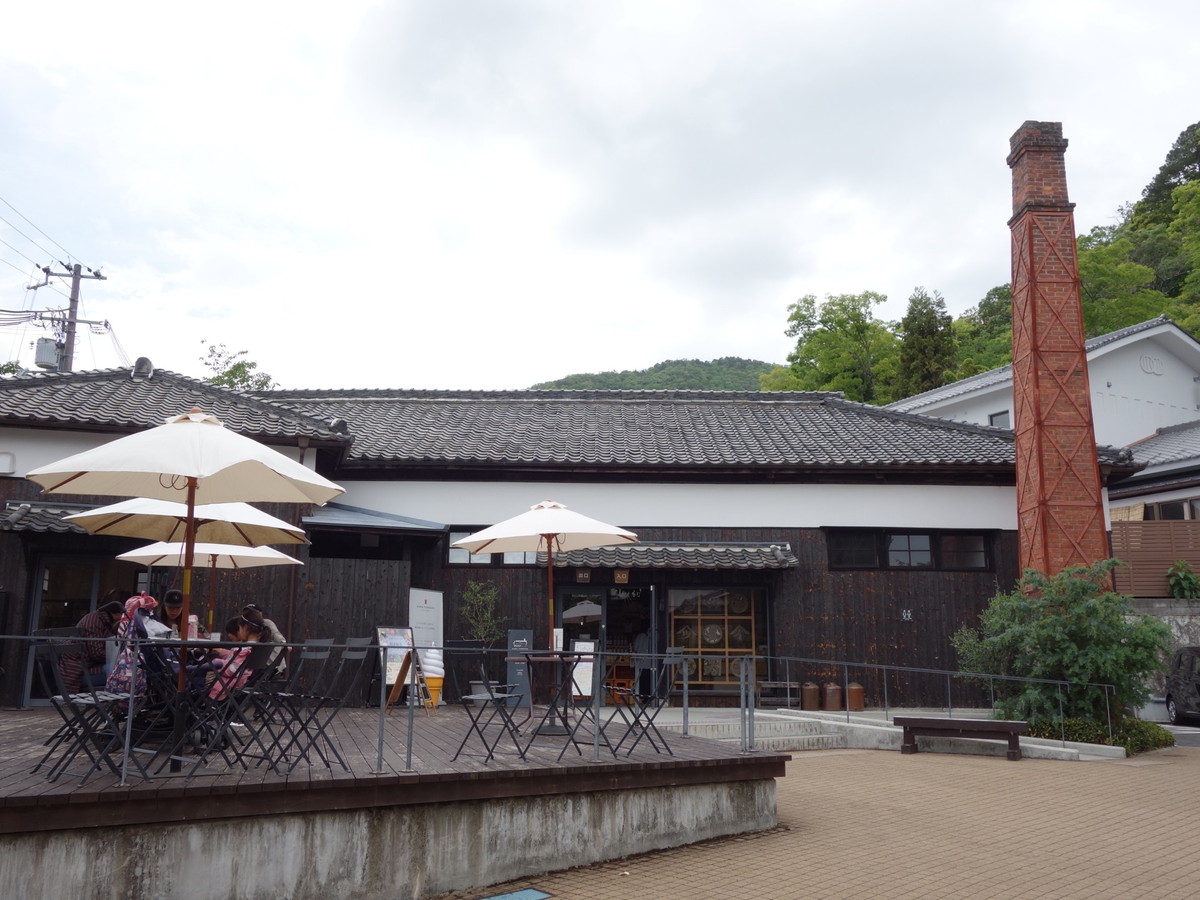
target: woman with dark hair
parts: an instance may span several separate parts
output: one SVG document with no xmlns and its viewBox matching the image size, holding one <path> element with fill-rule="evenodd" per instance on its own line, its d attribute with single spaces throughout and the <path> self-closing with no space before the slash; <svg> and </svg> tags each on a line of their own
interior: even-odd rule
<svg viewBox="0 0 1200 900">
<path fill-rule="evenodd" d="M 224 628 L 225 640 L 246 645 L 239 647 L 219 648 L 214 651 L 210 665 L 216 674 L 209 690 L 209 697 L 218 700 L 225 699 L 228 693 L 245 685 L 251 673 L 246 663 L 253 647 L 248 645 L 267 639 L 267 632 L 260 613 L 256 615 L 253 610 L 228 620 Z"/>
<path fill-rule="evenodd" d="M 108 639 L 116 637 L 118 625 L 124 612 L 124 606 L 119 599 L 110 599 L 81 618 L 77 625 L 82 639 L 78 643 L 78 651 L 73 650 L 59 657 L 59 668 L 65 690 L 69 693 L 79 692 L 87 678 L 86 686 L 104 687 L 106 674 Z M 108 596 L 118 592 L 114 590 Z"/>
</svg>

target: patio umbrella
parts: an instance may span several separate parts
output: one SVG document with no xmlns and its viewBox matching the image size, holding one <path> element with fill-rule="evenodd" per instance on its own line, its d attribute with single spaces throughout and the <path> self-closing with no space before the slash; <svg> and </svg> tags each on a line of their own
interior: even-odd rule
<svg viewBox="0 0 1200 900">
<path fill-rule="evenodd" d="M 554 601 L 553 558 L 555 553 L 616 544 L 637 543 L 637 534 L 577 513 L 554 501 L 546 500 L 531 507 L 529 511 L 491 526 L 455 542 L 453 546 L 466 549 L 473 553 L 529 551 L 546 552 L 549 612 L 549 637 L 552 642 L 554 630 Z"/>
<path fill-rule="evenodd" d="M 208 616 L 208 631 L 212 630 L 213 613 L 215 602 L 216 569 L 241 569 L 275 565 L 303 565 L 300 561 L 272 548 L 261 546 L 240 546 L 208 542 L 195 542 L 193 560 L 198 564 L 207 563 L 211 571 Z M 158 542 L 120 554 L 116 558 L 152 567 L 159 566 L 183 567 L 187 548 L 183 543 Z"/>
<path fill-rule="evenodd" d="M 593 601 L 585 600 L 563 611 L 562 617 L 563 623 L 579 623 L 598 622 L 601 617 L 602 607 Z"/>
<path fill-rule="evenodd" d="M 342 488 L 281 453 L 229 429 L 216 418 L 195 407 L 186 413 L 168 418 L 162 425 L 121 438 L 28 472 L 26 477 L 41 485 L 45 491 L 87 495 L 112 495 L 181 501 L 186 505 L 184 566 L 182 584 L 184 621 L 190 611 L 191 573 L 194 557 L 197 504 L 249 501 L 323 504 L 343 492 Z M 182 694 L 186 687 L 182 668 L 178 688 Z"/>
<path fill-rule="evenodd" d="M 136 498 L 63 517 L 93 534 L 130 536 L 165 542 L 182 541 L 186 534 L 187 504 L 167 500 Z M 246 503 L 207 503 L 195 507 L 196 541 L 230 545 L 253 546 L 281 543 L 308 543 L 303 529 L 266 513 Z"/>
</svg>

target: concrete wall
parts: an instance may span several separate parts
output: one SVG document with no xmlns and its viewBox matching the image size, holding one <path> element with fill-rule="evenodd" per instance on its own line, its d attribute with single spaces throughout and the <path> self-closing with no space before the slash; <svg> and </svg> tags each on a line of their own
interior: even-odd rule
<svg viewBox="0 0 1200 900">
<path fill-rule="evenodd" d="M 171 898 L 234 900 L 397 898 L 407 900 L 689 843 L 720 836 L 764 830 L 776 826 L 775 780 L 765 780 L 628 791 L 615 791 L 235 819 L 193 824 L 66 831 L 0 836 L 0 898 L 94 898 L 98 900 L 167 900 Z"/>
</svg>

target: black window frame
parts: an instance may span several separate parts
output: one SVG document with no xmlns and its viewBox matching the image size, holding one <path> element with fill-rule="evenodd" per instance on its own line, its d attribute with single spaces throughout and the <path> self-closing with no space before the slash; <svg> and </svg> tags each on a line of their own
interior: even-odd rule
<svg viewBox="0 0 1200 900">
<path fill-rule="evenodd" d="M 511 568 L 518 567 L 537 567 L 537 552 L 528 551 L 524 553 L 522 561 L 510 560 L 506 557 L 514 556 L 516 552 L 474 553 L 452 546 L 454 542 L 480 530 L 485 526 L 479 526 L 470 528 L 462 526 L 451 526 L 448 531 L 445 559 L 445 566 L 454 568 L 469 567 Z M 454 559 L 455 554 L 467 554 L 467 560 Z"/>
<path fill-rule="evenodd" d="M 995 567 L 993 531 L 984 529 L 864 528 L 826 528 L 825 532 L 827 565 L 831 571 L 877 570 L 919 572 L 940 571 L 993 572 Z M 976 551 L 949 550 L 946 545 L 946 538 L 978 538 L 982 543 L 983 564 L 979 566 L 947 564 L 947 557 L 954 556 L 959 564 L 964 555 Z M 912 537 L 928 538 L 930 559 L 930 564 L 893 564 L 891 560 L 893 552 L 911 554 L 924 552 L 919 541 L 917 547 L 912 547 Z M 874 548 L 873 562 L 866 562 L 864 551 L 868 545 Z M 904 547 L 892 547 L 893 538 L 906 538 Z M 835 546 L 840 539 L 846 541 L 842 547 Z M 844 560 L 853 558 L 858 561 L 838 562 L 839 558 Z"/>
</svg>

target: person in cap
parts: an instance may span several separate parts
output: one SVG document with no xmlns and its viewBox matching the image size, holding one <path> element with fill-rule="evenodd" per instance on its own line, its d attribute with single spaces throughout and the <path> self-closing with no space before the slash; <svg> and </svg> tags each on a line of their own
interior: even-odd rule
<svg viewBox="0 0 1200 900">
<path fill-rule="evenodd" d="M 244 606 L 242 612 L 244 616 L 255 622 L 261 621 L 265 629 L 265 635 L 260 640 L 269 643 L 286 644 L 287 640 L 272 620 L 268 618 L 263 610 L 255 604 L 251 603 Z M 275 669 L 277 676 L 286 670 L 287 660 L 286 648 L 280 647 L 273 652 L 270 663 Z"/>
<path fill-rule="evenodd" d="M 167 590 L 162 602 L 153 614 L 156 619 L 171 629 L 172 633 L 171 637 L 177 639 L 183 632 L 182 612 L 183 604 L 182 592 L 177 589 Z"/>
</svg>

